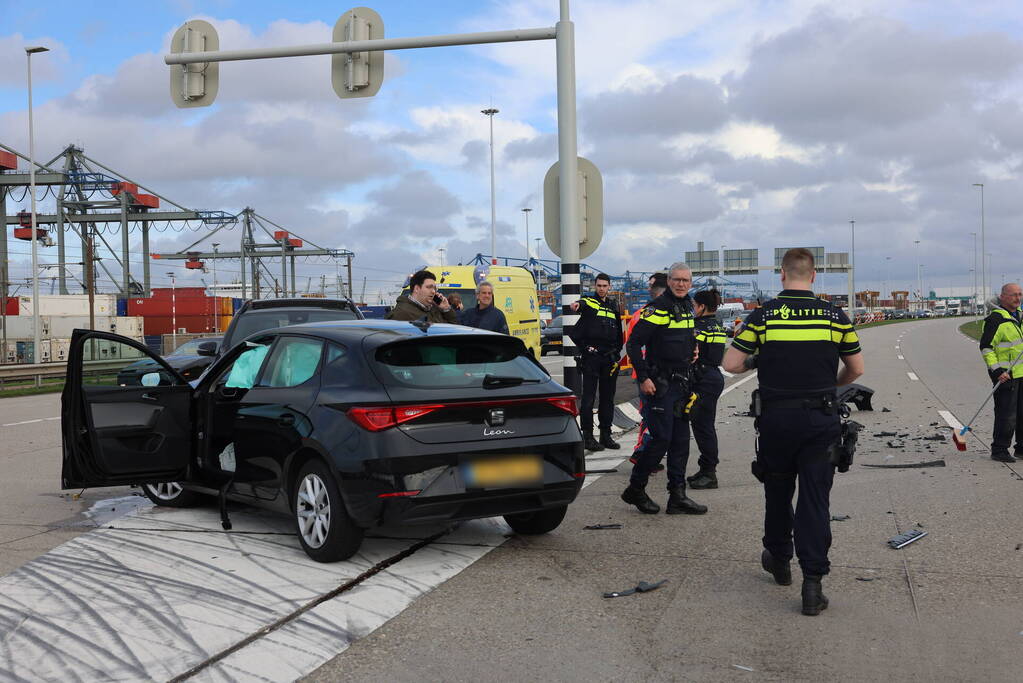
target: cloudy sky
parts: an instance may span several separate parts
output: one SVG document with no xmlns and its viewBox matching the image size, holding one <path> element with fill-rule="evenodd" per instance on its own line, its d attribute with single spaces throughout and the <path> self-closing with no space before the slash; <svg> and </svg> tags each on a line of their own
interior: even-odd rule
<svg viewBox="0 0 1023 683">
<path fill-rule="evenodd" d="M 721 0 L 713 2 L 575 0 L 572 9 L 576 28 L 580 151 L 603 171 L 606 227 L 602 245 L 586 262 L 611 273 L 659 269 L 697 246 L 760 249 L 765 264 L 778 246 L 823 246 L 828 251 L 849 251 L 851 219 L 856 221 L 857 285 L 915 290 L 918 248 L 925 287 L 972 287 L 973 236 L 980 227 L 980 183 L 984 184 L 990 280 L 1023 278 L 1019 252 L 1023 139 L 1023 5 L 985 0 L 809 2 L 801 0 Z M 395 288 L 409 271 L 447 251 L 448 260 L 467 260 L 491 246 L 486 106 L 501 109 L 495 120 L 499 255 L 525 256 L 524 207 L 533 208 L 530 237 L 540 236 L 542 178 L 556 156 L 554 41 L 392 52 L 387 55 L 385 83 L 375 98 L 342 101 L 332 93 L 329 56 L 223 64 L 215 107 L 178 110 L 168 96 L 168 68 L 162 63 L 172 32 L 187 19 L 203 18 L 217 27 L 222 49 L 328 42 L 340 11 L 336 3 L 211 0 L 101 3 L 0 0 L 0 142 L 28 152 L 24 45 L 43 44 L 53 51 L 33 58 L 37 157 L 49 159 L 73 142 L 89 156 L 189 207 L 236 212 L 245 206 L 313 241 L 355 251 L 356 294 L 366 278 L 368 299 Z M 551 26 L 558 19 L 556 0 L 411 3 L 390 0 L 374 2 L 390 37 Z M 168 231 L 154 241 L 153 250 L 175 250 L 195 237 Z M 308 263 L 299 280 L 335 273 L 330 264 Z M 845 291 L 844 276 L 826 276 L 823 289 Z M 217 266 L 221 281 L 237 274 L 237 262 Z M 25 259 L 26 243 L 11 243 L 15 261 Z M 765 273 L 759 282 L 772 289 L 774 276 Z"/>
</svg>

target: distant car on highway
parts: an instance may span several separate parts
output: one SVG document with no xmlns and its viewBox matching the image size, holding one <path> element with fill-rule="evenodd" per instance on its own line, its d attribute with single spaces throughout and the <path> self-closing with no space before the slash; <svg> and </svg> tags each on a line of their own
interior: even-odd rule
<svg viewBox="0 0 1023 683">
<path fill-rule="evenodd" d="M 519 338 L 453 325 L 369 320 L 304 324 L 257 332 L 225 352 L 197 382 L 190 383 L 166 361 L 132 339 L 104 332 L 74 330 L 62 402 L 63 463 L 61 484 L 65 489 L 136 484 L 157 505 L 188 508 L 219 495 L 224 529 L 231 528 L 223 503 L 228 499 L 274 508 L 291 516 L 302 548 L 316 562 L 344 560 L 358 551 L 366 529 L 385 524 L 446 522 L 500 515 L 517 534 L 542 534 L 557 528 L 581 488 L 585 470 L 575 395 L 552 379 Z M 124 386 L 86 361 L 98 345 L 123 347 L 112 357 L 142 356 L 160 368 L 141 377 L 139 385 Z"/>
<path fill-rule="evenodd" d="M 186 380 L 193 380 L 199 377 L 206 368 L 212 363 L 214 358 L 219 352 L 223 337 L 218 336 L 193 339 L 182 344 L 162 358 Z M 159 372 L 162 366 L 150 359 L 143 359 L 130 364 L 121 369 L 118 375 L 118 383 L 127 386 L 140 386 L 140 377 L 151 372 Z"/>
<path fill-rule="evenodd" d="M 563 316 L 557 316 L 550 321 L 541 331 L 541 356 L 551 352 L 560 352 L 563 344 Z"/>
</svg>

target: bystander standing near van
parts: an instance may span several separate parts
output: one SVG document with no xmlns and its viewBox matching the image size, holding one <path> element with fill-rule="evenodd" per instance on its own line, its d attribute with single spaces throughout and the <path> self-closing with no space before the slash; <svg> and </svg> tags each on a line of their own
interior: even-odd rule
<svg viewBox="0 0 1023 683">
<path fill-rule="evenodd" d="M 459 322 L 463 325 L 470 327 L 508 334 L 509 330 L 504 312 L 494 306 L 494 289 L 492 284 L 486 280 L 477 284 L 476 295 L 476 306 L 464 309 L 459 316 Z"/>
</svg>

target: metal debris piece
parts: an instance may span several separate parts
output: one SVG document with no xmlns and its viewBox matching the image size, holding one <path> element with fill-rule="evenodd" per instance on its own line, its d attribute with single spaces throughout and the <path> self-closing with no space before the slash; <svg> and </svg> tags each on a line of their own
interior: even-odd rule
<svg viewBox="0 0 1023 683">
<path fill-rule="evenodd" d="M 940 434 L 936 434 L 928 437 L 922 437 L 922 440 L 935 441 L 945 441 L 944 435 Z"/>
<path fill-rule="evenodd" d="M 595 474 L 616 473 L 619 471 L 616 467 L 611 469 L 598 469 L 586 470 L 585 473 L 586 475 Z"/>
<path fill-rule="evenodd" d="M 925 462 L 903 463 L 873 464 L 863 463 L 863 467 L 884 468 L 896 469 L 905 468 L 918 468 L 941 467 L 947 466 L 944 460 L 934 460 Z"/>
<path fill-rule="evenodd" d="M 878 578 L 879 577 L 858 577 L 860 576 L 856 577 L 855 576 L 856 580 L 864 582 L 869 582 L 874 580 Z"/>
<path fill-rule="evenodd" d="M 888 545 L 894 549 L 900 549 L 927 535 L 928 532 L 917 529 L 911 529 L 911 530 L 895 536 L 888 540 Z"/>
<path fill-rule="evenodd" d="M 831 517 L 831 521 L 845 521 L 851 519 L 850 515 L 840 514 L 832 514 Z"/>
<path fill-rule="evenodd" d="M 900 449 L 905 448 L 905 444 L 901 442 L 897 441 L 890 440 L 886 442 L 887 447 L 892 448 Z"/>
<path fill-rule="evenodd" d="M 751 672 L 755 671 L 754 670 L 753 668 L 741 665 L 733 664 L 732 666 L 740 670 Z"/>
<path fill-rule="evenodd" d="M 892 412 L 889 408 L 885 407 L 883 407 L 881 411 L 883 413 L 888 413 Z"/>
<path fill-rule="evenodd" d="M 620 591 L 607 592 L 603 593 L 603 598 L 613 598 L 630 595 L 637 593 L 643 593 L 652 591 L 658 588 L 667 582 L 667 578 L 655 583 L 651 583 L 644 581 L 640 581 L 635 587 Z"/>
<path fill-rule="evenodd" d="M 893 432 L 883 431 L 874 434 L 873 436 L 878 437 L 893 437 L 897 436 L 897 432 L 891 431 Z"/>
<path fill-rule="evenodd" d="M 584 530 L 601 530 L 616 529 L 620 529 L 624 526 L 620 523 L 608 523 L 606 524 L 596 524 L 584 526 Z"/>
</svg>

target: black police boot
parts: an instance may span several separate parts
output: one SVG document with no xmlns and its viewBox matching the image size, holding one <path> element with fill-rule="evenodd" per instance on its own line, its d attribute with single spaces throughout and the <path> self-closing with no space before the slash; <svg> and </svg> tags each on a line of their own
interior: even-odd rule
<svg viewBox="0 0 1023 683">
<path fill-rule="evenodd" d="M 611 438 L 610 431 L 601 431 L 600 434 L 599 444 L 608 449 L 613 450 L 618 450 L 621 446 Z"/>
<path fill-rule="evenodd" d="M 993 452 L 991 455 L 991 459 L 1000 462 L 1011 463 L 1015 463 L 1015 458 L 1006 451 L 1002 451 L 1000 452 Z"/>
<path fill-rule="evenodd" d="M 684 487 L 678 487 L 673 489 L 669 489 L 669 498 L 666 507 L 666 514 L 692 514 L 696 515 L 705 514 L 708 510 L 707 506 L 699 504 L 686 496 Z"/>
<path fill-rule="evenodd" d="M 792 581 L 790 562 L 778 560 L 765 548 L 762 553 L 762 568 L 773 576 L 778 585 L 786 586 L 791 585 Z"/>
<path fill-rule="evenodd" d="M 828 607 L 828 599 L 823 595 L 820 575 L 804 575 L 802 587 L 802 614 L 810 616 L 815 616 Z"/>
<path fill-rule="evenodd" d="M 656 514 L 660 511 L 660 507 L 646 494 L 645 489 L 636 487 L 631 485 L 625 489 L 621 495 L 621 499 L 625 502 L 634 506 L 641 512 L 645 514 Z"/>
<path fill-rule="evenodd" d="M 714 489 L 718 488 L 718 484 L 716 472 L 701 470 L 693 476 L 687 478 L 690 487 L 694 489 Z"/>
<path fill-rule="evenodd" d="M 593 437 L 592 433 L 588 433 L 584 435 L 584 449 L 588 451 L 595 452 L 603 451 L 604 447 Z"/>
</svg>

